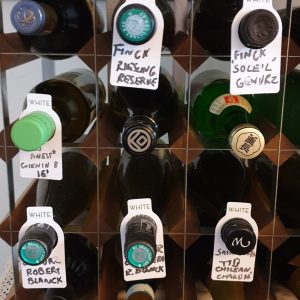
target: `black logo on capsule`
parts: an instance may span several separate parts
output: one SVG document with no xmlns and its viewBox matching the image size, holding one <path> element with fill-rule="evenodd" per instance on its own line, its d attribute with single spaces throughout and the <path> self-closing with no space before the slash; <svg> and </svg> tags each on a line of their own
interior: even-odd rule
<svg viewBox="0 0 300 300">
<path fill-rule="evenodd" d="M 140 128 L 138 128 L 133 130 L 128 134 L 127 141 L 127 145 L 131 151 L 139 153 L 145 152 L 151 147 L 152 143 L 152 138 L 147 130 Z"/>
<path fill-rule="evenodd" d="M 221 237 L 227 248 L 231 253 L 239 255 L 244 255 L 252 251 L 255 247 L 257 239 L 255 234 L 251 225 L 247 220 L 240 218 L 233 218 L 224 223 L 221 229 Z"/>
</svg>

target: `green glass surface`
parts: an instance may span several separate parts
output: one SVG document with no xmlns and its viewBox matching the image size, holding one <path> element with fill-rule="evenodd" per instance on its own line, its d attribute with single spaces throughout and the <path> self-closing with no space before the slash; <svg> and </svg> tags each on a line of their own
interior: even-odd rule
<svg viewBox="0 0 300 300">
<path fill-rule="evenodd" d="M 243 107 L 237 106 L 228 106 L 218 115 L 210 112 L 209 109 L 214 100 L 218 97 L 225 94 L 229 94 L 229 80 L 224 79 L 220 79 L 212 82 L 201 90 L 196 97 L 191 109 L 191 120 L 193 128 L 199 133 L 202 138 L 206 141 L 221 139 L 227 140 L 228 136 L 232 129 L 241 124 L 250 123 L 254 120 L 255 114 L 253 108 L 251 113 L 248 113 Z M 252 101 L 252 96 L 248 95 L 242 95 L 251 105 Z"/>
</svg>

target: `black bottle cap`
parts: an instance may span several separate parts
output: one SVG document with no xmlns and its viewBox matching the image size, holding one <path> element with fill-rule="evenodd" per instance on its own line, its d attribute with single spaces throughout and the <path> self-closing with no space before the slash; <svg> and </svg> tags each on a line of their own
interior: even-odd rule
<svg viewBox="0 0 300 300">
<path fill-rule="evenodd" d="M 136 115 L 131 117 L 125 122 L 122 134 L 122 143 L 124 147 L 127 152 L 133 155 L 143 155 L 152 151 L 156 142 L 158 134 L 158 127 L 154 120 L 146 116 L 142 115 Z"/>
<path fill-rule="evenodd" d="M 262 9 L 257 9 L 259 10 L 254 10 L 244 16 L 239 25 L 239 36 L 242 43 L 249 48 L 258 49 L 262 48 L 266 46 L 274 40 L 277 35 L 279 30 L 279 26 L 278 21 L 274 14 L 268 10 Z"/>
<path fill-rule="evenodd" d="M 248 253 L 253 250 L 256 244 L 257 239 L 252 227 L 250 223 L 244 219 L 240 218 L 234 218 L 229 220 L 222 226 L 221 233 L 221 237 L 227 248 L 231 253 L 239 255 L 244 255 Z"/>
<path fill-rule="evenodd" d="M 29 265 L 39 265 L 46 261 L 50 255 L 52 251 L 56 245 L 57 241 L 57 236 L 56 232 L 50 225 L 42 223 L 38 223 L 29 227 L 26 231 L 24 235 L 21 239 L 19 243 L 18 250 L 20 259 L 25 263 Z"/>
<path fill-rule="evenodd" d="M 124 249 L 124 254 L 128 263 L 134 267 L 139 268 L 144 268 L 152 264 L 155 258 L 156 254 L 156 234 L 157 228 L 156 224 L 154 220 L 148 216 L 144 215 L 137 215 L 129 220 L 127 224 L 126 231 Z"/>
</svg>

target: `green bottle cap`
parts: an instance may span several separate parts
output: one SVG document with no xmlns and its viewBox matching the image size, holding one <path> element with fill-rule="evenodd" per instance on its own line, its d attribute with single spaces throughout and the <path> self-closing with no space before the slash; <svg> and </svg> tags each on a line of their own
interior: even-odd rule
<svg viewBox="0 0 300 300">
<path fill-rule="evenodd" d="M 41 264 L 44 260 L 46 256 L 47 251 L 44 244 L 38 241 L 33 240 L 29 240 L 24 243 L 21 247 L 19 251 L 20 257 L 22 261 L 30 265 L 37 265 Z"/>
<path fill-rule="evenodd" d="M 34 112 L 17 121 L 13 126 L 11 131 L 11 135 L 12 141 L 19 149 L 26 151 L 33 151 L 39 149 L 43 145 L 54 135 L 56 127 L 54 121 L 51 116 L 44 112 Z"/>
<path fill-rule="evenodd" d="M 154 258 L 154 253 L 152 247 L 149 247 L 149 245 L 140 243 L 136 243 L 131 246 L 128 250 L 127 257 L 129 264 L 133 266 L 138 268 L 142 268 L 146 267 L 152 263 Z"/>
<path fill-rule="evenodd" d="M 151 11 L 147 7 L 140 5 L 128 5 L 120 12 L 117 21 L 117 29 L 121 38 L 127 42 L 127 43 L 136 45 L 143 44 L 150 40 L 154 33 L 155 27 L 155 19 Z"/>
</svg>

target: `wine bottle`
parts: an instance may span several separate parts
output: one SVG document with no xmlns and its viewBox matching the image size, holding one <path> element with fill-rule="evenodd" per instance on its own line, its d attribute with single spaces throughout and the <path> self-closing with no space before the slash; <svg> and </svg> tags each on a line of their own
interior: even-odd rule
<svg viewBox="0 0 300 300">
<path fill-rule="evenodd" d="M 122 9 L 122 10 L 119 14 L 116 24 L 118 32 L 122 39 L 124 39 L 127 43 L 135 45 L 143 44 L 147 42 L 151 39 L 155 32 L 156 28 L 156 21 L 154 16 L 152 12 L 147 8 L 142 5 L 131 4 Z M 160 10 L 163 16 L 164 21 L 163 44 L 166 47 L 170 47 L 174 41 L 175 31 L 175 17 L 172 9 L 167 0 L 156 0 L 156 4 Z M 119 7 L 123 1 L 115 8 L 114 15 Z"/>
<path fill-rule="evenodd" d="M 272 255 L 272 259 L 271 276 L 273 280 L 275 280 L 284 286 L 288 288 L 299 298 L 299 267 L 297 267 L 297 263 L 293 265 L 292 260 L 294 259 L 299 255 L 300 251 L 300 242 L 298 237 L 291 237 L 280 245 L 277 249 L 273 251 Z"/>
<path fill-rule="evenodd" d="M 155 221 L 150 217 L 146 215 L 136 215 L 128 221 L 126 227 L 124 249 L 124 255 L 128 263 L 132 266 L 136 268 L 145 268 L 151 265 L 154 261 L 156 254 L 156 238 L 157 226 Z"/>
<path fill-rule="evenodd" d="M 230 56 L 231 42 L 231 27 L 235 16 L 243 6 L 243 0 L 200 0 L 196 5 L 195 10 L 193 32 L 196 40 L 201 44 L 203 48 L 209 51 L 213 55 Z M 246 14 L 242 19 L 238 26 L 238 33 L 241 41 L 247 48 L 257 49 L 265 47 L 274 40 L 278 33 L 279 29 L 277 18 L 270 11 L 263 9 L 257 9 Z"/>
<path fill-rule="evenodd" d="M 68 233 L 69 234 L 65 234 L 65 247 L 66 267 L 67 287 L 64 289 L 48 289 L 45 294 L 43 300 L 73 300 L 78 299 L 84 296 L 86 297 L 97 285 L 98 267 L 98 250 L 91 242 L 81 235 Z"/>
<path fill-rule="evenodd" d="M 237 156 L 246 159 L 250 159 L 256 157 L 263 151 L 265 142 L 262 134 L 257 127 L 249 123 L 255 121 L 255 108 L 251 105 L 253 97 L 250 95 L 241 96 L 229 94 L 229 80 L 225 78 L 225 74 L 221 74 L 217 71 L 211 70 L 206 72 L 199 74 L 192 85 L 193 93 L 198 86 L 195 97 L 192 96 L 193 101 L 191 109 L 191 121 L 192 125 L 206 143 L 212 144 L 212 148 L 217 146 L 213 143 L 218 143 L 218 147 L 225 149 L 229 146 Z M 215 79 L 218 75 L 220 79 Z M 205 85 L 204 82 L 210 82 Z M 228 141 L 222 144 L 222 141 Z"/>
<path fill-rule="evenodd" d="M 215 226 L 222 215 L 225 211 L 227 202 L 243 202 L 245 195 L 249 189 L 250 185 L 250 182 L 247 169 L 242 161 L 229 151 L 223 150 L 204 150 L 194 162 L 189 165 L 188 170 L 188 194 L 197 209 L 201 225 L 210 226 Z"/>
<path fill-rule="evenodd" d="M 300 145 L 300 131 L 298 126 L 294 126 L 299 123 L 298 117 L 300 113 L 300 104 L 298 94 L 299 87 L 300 81 L 300 70 L 295 69 L 286 76 L 286 82 L 282 77 L 281 84 L 281 88 L 279 93 L 275 94 L 260 94 L 255 95 L 254 100 L 254 104 L 259 114 L 279 129 L 281 129 L 283 133 L 290 141 L 296 145 Z M 283 108 L 283 117 L 282 114 L 282 106 Z M 285 88 L 283 87 L 285 82 Z M 281 122 L 281 117 L 282 119 L 282 125 Z"/>
<path fill-rule="evenodd" d="M 97 93 L 99 98 L 98 111 L 99 116 L 102 110 L 105 98 L 105 89 L 101 80 L 96 78 L 95 74 L 91 71 L 82 69 L 76 69 L 59 75 L 53 78 L 40 83 L 31 90 L 30 93 L 49 94 L 52 96 L 52 108 L 58 115 L 62 124 L 62 142 L 73 142 L 80 138 L 95 118 L 97 113 L 96 109 Z M 52 138 L 55 132 L 55 124 L 52 118 L 46 112 L 36 111 L 18 120 L 13 126 L 11 132 L 11 137 L 14 144 L 20 149 L 27 151 L 31 151 L 39 149 L 42 145 Z"/>
<path fill-rule="evenodd" d="M 79 153 L 73 152 L 66 152 L 62 154 L 63 168 L 63 178 L 61 181 L 49 180 L 39 180 L 37 186 L 37 197 L 36 206 L 51 206 L 53 210 L 54 219 L 62 228 L 72 221 L 87 209 L 90 204 L 96 189 L 97 177 L 97 169 L 87 157 Z M 54 229 L 47 224 L 37 223 L 28 228 L 25 232 L 19 243 L 19 255 L 22 261 L 28 264 L 37 265 L 41 264 L 49 257 L 57 242 L 57 235 Z"/>
<path fill-rule="evenodd" d="M 195 38 L 203 48 L 213 55 L 230 56 L 231 42 L 231 28 L 232 22 L 235 16 L 242 7 L 244 2 L 241 0 L 199 0 L 195 7 L 193 31 L 193 34 Z"/>
<path fill-rule="evenodd" d="M 75 1 L 69 0 L 21 0 L 12 8 L 11 15 L 11 21 L 25 45 L 33 52 L 37 52 L 45 57 L 52 59 L 62 59 L 78 52 L 94 34 L 93 3 L 89 0 L 79 0 Z M 60 56 L 61 53 L 65 55 Z M 55 54 L 53 57 L 51 54 Z"/>
<path fill-rule="evenodd" d="M 280 14 L 282 21 L 283 24 L 286 25 L 286 30 L 283 31 L 283 34 L 288 37 L 290 34 L 290 36 L 296 44 L 300 47 L 300 41 L 299 37 L 300 31 L 300 7 L 296 7 L 292 9 L 291 16 L 291 21 L 289 20 L 290 16 L 287 12 L 287 10 L 284 10 L 280 11 Z M 289 30 L 289 24 L 290 26 L 290 33 Z"/>
<path fill-rule="evenodd" d="M 157 282 L 154 280 L 148 280 L 146 281 L 141 281 L 127 282 L 126 285 L 126 300 L 154 300 L 155 298 L 155 291 L 157 288 Z"/>
<path fill-rule="evenodd" d="M 170 131 L 176 119 L 178 108 L 178 96 L 176 91 L 167 77 L 161 73 L 159 77 L 159 86 L 157 90 L 137 89 L 122 87 L 117 87 L 113 93 L 110 104 L 111 117 L 118 131 L 122 132 L 122 143 L 126 151 L 133 155 L 142 155 L 152 151 L 158 138 Z"/>
<path fill-rule="evenodd" d="M 272 204 L 275 197 L 275 190 L 277 190 L 276 210 L 282 221 L 288 228 L 300 228 L 300 223 L 298 211 L 300 209 L 299 202 L 300 188 L 299 184 L 300 172 L 300 158 L 298 154 L 294 154 L 285 162 L 279 167 L 279 171 L 277 176 L 278 166 L 271 162 L 266 156 L 262 156 L 255 160 L 254 166 L 256 173 Z M 275 189 L 277 181 L 277 188 Z"/>
<path fill-rule="evenodd" d="M 168 192 L 170 187 L 170 174 L 171 170 L 170 161 L 170 153 L 166 150 L 154 150 L 154 151 L 143 156 L 133 156 L 124 151 L 123 152 L 118 167 L 116 185 L 121 197 L 121 208 L 123 215 L 127 215 L 127 200 L 131 199 L 146 198 L 150 198 L 152 201 L 152 209 L 156 214 L 161 215 L 164 209 L 165 200 L 168 196 Z"/>
<path fill-rule="evenodd" d="M 155 291 L 157 290 L 159 283 L 158 279 L 150 279 L 146 280 L 132 281 L 124 282 L 125 286 L 126 294 L 126 300 L 154 300 Z M 120 237 L 116 236 L 115 238 L 114 236 L 114 252 L 115 258 L 121 268 L 123 268 L 123 265 L 121 249 Z"/>
</svg>

